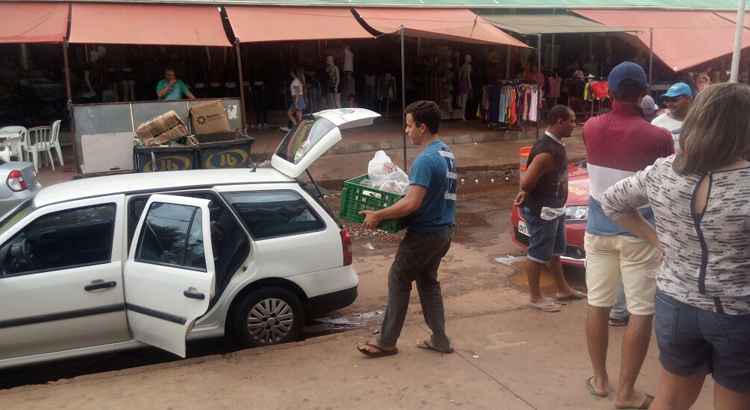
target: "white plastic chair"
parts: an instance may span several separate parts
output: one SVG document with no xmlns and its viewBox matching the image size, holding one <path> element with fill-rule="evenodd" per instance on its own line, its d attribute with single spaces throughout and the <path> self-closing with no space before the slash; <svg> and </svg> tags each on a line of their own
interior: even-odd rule
<svg viewBox="0 0 750 410">
<path fill-rule="evenodd" d="M 52 133 L 52 127 L 48 126 L 42 126 L 40 127 L 29 128 L 25 144 L 26 151 L 30 154 L 36 171 L 39 172 L 39 159 L 38 157 L 40 152 L 47 152 L 48 158 L 54 172 L 55 168 L 54 162 L 51 151 L 52 149 L 51 141 Z"/>
<path fill-rule="evenodd" d="M 53 122 L 52 127 L 50 142 L 50 152 L 54 148 L 56 151 L 61 167 L 64 166 L 63 156 L 60 143 L 60 136 L 61 120 L 57 120 Z"/>
<path fill-rule="evenodd" d="M 28 136 L 28 132 L 27 128 L 20 126 L 8 126 L 6 127 L 0 128 L 0 144 L 9 147 L 14 156 L 20 161 L 24 161 L 24 152 L 23 147 Z"/>
</svg>

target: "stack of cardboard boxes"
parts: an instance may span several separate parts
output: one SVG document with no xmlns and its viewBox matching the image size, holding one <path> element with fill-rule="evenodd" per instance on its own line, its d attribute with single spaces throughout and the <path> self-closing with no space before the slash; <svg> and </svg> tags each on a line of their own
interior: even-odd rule
<svg viewBox="0 0 750 410">
<path fill-rule="evenodd" d="M 186 125 L 176 112 L 170 111 L 144 123 L 137 127 L 136 134 L 144 146 L 149 147 L 164 145 L 181 138 L 188 137 L 188 144 L 193 145 L 197 143 L 195 139 L 190 136 Z M 213 134 L 231 132 L 229 120 L 222 101 L 210 101 L 191 105 L 190 112 L 192 129 L 195 135 Z"/>
</svg>

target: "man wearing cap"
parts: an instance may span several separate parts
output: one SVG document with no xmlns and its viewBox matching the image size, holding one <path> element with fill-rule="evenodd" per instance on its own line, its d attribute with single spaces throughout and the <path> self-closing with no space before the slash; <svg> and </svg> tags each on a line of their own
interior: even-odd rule
<svg viewBox="0 0 750 410">
<path fill-rule="evenodd" d="M 634 236 L 608 218 L 603 212 L 599 201 L 603 193 L 618 182 L 651 165 L 656 159 L 673 154 L 673 144 L 671 136 L 667 131 L 650 124 L 644 119 L 639 105 L 648 88 L 646 75 L 642 67 L 632 62 L 625 62 L 616 66 L 609 74 L 608 82 L 613 111 L 587 120 L 582 134 L 586 146 L 590 187 L 589 210 L 585 240 L 586 260 L 586 278 L 589 304 L 586 328 L 588 348 L 594 374 L 585 382 L 590 394 L 599 397 L 609 396 L 610 382 L 606 366 L 608 339 L 608 322 L 610 310 L 616 302 L 618 289 L 621 283 L 625 292 L 627 308 L 630 315 L 623 341 L 622 358 L 614 403 L 616 408 L 647 409 L 654 397 L 635 390 L 635 383 L 648 349 L 652 328 L 656 288 L 655 271 L 659 262 L 658 251 L 647 242 Z M 641 211 L 645 218 L 653 223 L 654 218 L 650 208 Z"/>
<path fill-rule="evenodd" d="M 690 86 L 683 82 L 678 82 L 671 86 L 666 93 L 662 95 L 662 100 L 668 110 L 655 118 L 652 122 L 653 125 L 663 128 L 671 133 L 674 143 L 675 152 L 679 152 L 679 139 L 683 123 L 691 104 L 693 96 L 693 92 Z"/>
</svg>

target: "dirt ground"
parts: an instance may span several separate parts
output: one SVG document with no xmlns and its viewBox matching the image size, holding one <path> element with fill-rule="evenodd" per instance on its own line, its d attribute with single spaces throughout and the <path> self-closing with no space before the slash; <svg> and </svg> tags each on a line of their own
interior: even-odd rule
<svg viewBox="0 0 750 410">
<path fill-rule="evenodd" d="M 459 191 L 457 237 L 440 270 L 449 329 L 457 354 L 441 355 L 415 349 L 413 342 L 428 335 L 415 291 L 400 346 L 401 354 L 387 359 L 367 360 L 353 350 L 356 343 L 372 336 L 387 299 L 387 273 L 399 240 L 399 235 L 372 234 L 350 225 L 354 239 L 355 267 L 360 275 L 359 297 L 356 303 L 306 331 L 306 341 L 263 349 L 235 350 L 220 339 L 190 343 L 188 360 L 181 360 L 152 348 L 0 371 L 0 409 L 310 409 L 612 409 L 611 399 L 594 399 L 585 391 L 584 382 L 590 373 L 583 332 L 585 305 L 582 301 L 566 306 L 560 314 L 549 314 L 528 310 L 524 273 L 518 265 L 509 266 L 495 263 L 494 257 L 523 254 L 510 240 L 510 206 L 517 186 L 501 182 L 479 186 L 468 185 Z M 639 387 L 654 394 L 658 370 L 656 345 L 652 342 Z M 622 329 L 612 331 L 610 363 L 613 377 L 616 381 Z M 695 409 L 710 409 L 710 382 Z M 583 286 L 583 271 L 572 271 L 567 274 L 576 288 Z M 335 326 L 330 323 L 352 319 L 361 326 Z M 546 292 L 552 292 L 550 278 L 542 279 Z M 335 206 L 338 198 L 334 195 L 328 199 Z"/>
</svg>

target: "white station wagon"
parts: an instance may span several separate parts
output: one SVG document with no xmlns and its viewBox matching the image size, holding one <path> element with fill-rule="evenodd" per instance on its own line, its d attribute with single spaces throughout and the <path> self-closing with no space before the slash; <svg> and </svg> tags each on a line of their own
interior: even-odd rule
<svg viewBox="0 0 750 410">
<path fill-rule="evenodd" d="M 4 216 L 0 222 L 0 368 L 151 345 L 185 358 L 187 339 L 229 335 L 242 346 L 266 345 L 296 340 L 307 319 L 353 304 L 357 296 L 358 276 L 352 267 L 351 240 L 316 194 L 309 193 L 297 180 L 312 163 L 342 139 L 341 130 L 371 124 L 378 114 L 362 108 L 323 111 L 305 120 L 285 137 L 271 161 L 272 168 L 201 170 L 131 174 L 77 180 L 44 188 L 35 196 Z"/>
</svg>

